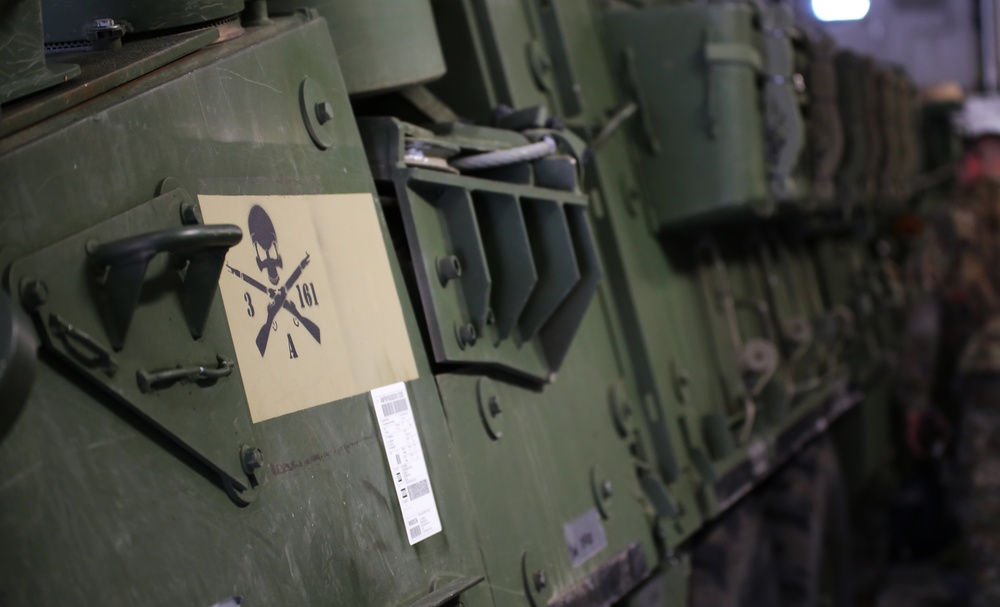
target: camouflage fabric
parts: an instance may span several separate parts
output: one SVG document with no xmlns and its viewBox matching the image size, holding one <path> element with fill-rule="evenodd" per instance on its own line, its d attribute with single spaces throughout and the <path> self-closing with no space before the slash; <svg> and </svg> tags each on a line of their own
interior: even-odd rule
<svg viewBox="0 0 1000 607">
<path fill-rule="evenodd" d="M 951 331 L 958 334 L 953 338 L 961 341 L 961 353 L 957 370 L 959 375 L 995 371 L 1000 372 L 1000 270 L 1000 182 L 984 179 L 966 187 L 954 212 L 957 247 L 953 270 L 945 287 L 945 296 L 953 310 Z"/>
<path fill-rule="evenodd" d="M 929 218 L 919 236 L 913 240 L 905 271 L 911 305 L 904 334 L 896 390 L 898 401 L 907 410 L 926 411 L 937 406 L 953 424 L 958 421 L 957 402 L 952 391 L 956 378 L 966 373 L 1000 371 L 1000 298 L 1000 192 L 1000 182 L 988 178 L 964 185 L 945 210 Z"/>
<path fill-rule="evenodd" d="M 956 230 L 958 249 L 945 293 L 956 325 L 946 327 L 955 342 L 961 341 L 955 379 L 961 410 L 957 437 L 956 460 L 958 471 L 955 509 L 964 530 L 970 563 L 976 582 L 974 606 L 1000 605 L 1000 271 L 1000 184 L 995 180 L 983 179 L 965 187 L 956 212 Z"/>
<path fill-rule="evenodd" d="M 955 493 L 955 509 L 964 530 L 970 565 L 976 581 L 973 607 L 1000 605 L 1000 372 L 965 374 L 961 389 L 964 412 L 959 431 L 960 440 L 957 448 L 958 482 Z"/>
<path fill-rule="evenodd" d="M 950 493 L 951 508 L 962 529 L 969 571 L 974 580 L 972 606 L 1000 605 L 1000 182 L 986 177 L 963 184 L 945 211 L 930 219 L 928 226 L 914 242 L 905 271 L 911 302 L 898 371 L 896 395 L 905 412 L 907 445 L 915 461 L 935 462 Z M 967 604 L 943 599 L 956 588 L 953 582 L 930 575 L 925 582 L 886 594 L 878 605 Z M 954 446 L 953 461 L 939 459 L 946 454 L 944 444 L 951 441 Z"/>
</svg>

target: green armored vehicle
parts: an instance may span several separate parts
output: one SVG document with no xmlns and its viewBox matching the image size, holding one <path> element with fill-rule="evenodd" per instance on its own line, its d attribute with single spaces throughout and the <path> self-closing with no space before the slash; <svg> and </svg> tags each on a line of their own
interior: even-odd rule
<svg viewBox="0 0 1000 607">
<path fill-rule="evenodd" d="M 851 604 L 846 550 L 831 538 L 846 534 L 840 471 L 829 429 L 848 416 L 848 441 L 874 446 L 848 484 L 861 485 L 884 463 L 889 374 L 901 300 L 888 257 L 878 257 L 876 226 L 913 195 L 917 104 L 910 79 L 799 28 L 786 3 L 627 3 L 580 0 L 249 0 L 158 2 L 13 0 L 0 9 L 0 278 L 0 605 L 330 605 L 415 607 L 768 604 Z M 773 574 L 798 557 L 802 574 L 791 582 Z"/>
</svg>

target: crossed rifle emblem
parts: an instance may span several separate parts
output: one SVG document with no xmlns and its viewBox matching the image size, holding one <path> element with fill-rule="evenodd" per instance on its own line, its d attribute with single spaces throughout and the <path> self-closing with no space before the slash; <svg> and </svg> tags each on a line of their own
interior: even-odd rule
<svg viewBox="0 0 1000 607">
<path fill-rule="evenodd" d="M 268 295 L 269 299 L 266 319 L 255 339 L 260 355 L 264 356 L 274 320 L 280 310 L 285 309 L 317 342 L 321 344 L 319 327 L 312 321 L 301 314 L 294 302 L 288 299 L 288 294 L 295 286 L 310 261 L 308 252 L 281 286 L 278 270 L 283 268 L 283 262 L 277 247 L 276 233 L 272 221 L 262 207 L 255 205 L 251 208 L 248 218 L 248 224 L 252 243 L 255 248 L 258 269 L 267 274 L 270 287 L 226 263 L 226 267 L 232 274 L 257 290 Z"/>
</svg>

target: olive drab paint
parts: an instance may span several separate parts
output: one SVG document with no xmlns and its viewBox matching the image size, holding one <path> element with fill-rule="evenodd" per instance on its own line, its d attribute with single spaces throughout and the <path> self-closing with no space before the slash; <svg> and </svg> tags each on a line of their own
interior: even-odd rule
<svg viewBox="0 0 1000 607">
<path fill-rule="evenodd" d="M 860 487 L 885 462 L 890 373 L 904 298 L 894 253 L 878 231 L 912 196 L 919 171 L 918 98 L 906 73 L 842 49 L 798 24 L 788 2 L 605 3 L 598 0 L 376 0 L 298 0 L 142 3 L 23 0 L 0 23 L 11 42 L 0 53 L 0 226 L 0 546 L 0 605 L 134 604 L 136 592 L 156 603 L 207 605 L 497 606 L 686 605 L 700 534 L 831 426 L 853 446 L 849 487 Z"/>
</svg>

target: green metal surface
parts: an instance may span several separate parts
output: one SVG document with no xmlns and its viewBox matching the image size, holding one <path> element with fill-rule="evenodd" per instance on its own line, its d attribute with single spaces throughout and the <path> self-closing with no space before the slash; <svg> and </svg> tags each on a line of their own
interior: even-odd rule
<svg viewBox="0 0 1000 607">
<path fill-rule="evenodd" d="M 49 49 L 59 51 L 88 47 L 101 42 L 104 32 L 109 29 L 101 20 L 113 20 L 116 24 L 126 23 L 123 35 L 160 32 L 204 26 L 238 15 L 244 8 L 244 0 L 213 0 L 136 2 L 132 0 L 101 0 L 97 2 L 79 2 L 71 0 L 41 0 L 46 45 Z"/>
<path fill-rule="evenodd" d="M 407 384 L 445 531 L 410 547 L 367 393 L 252 425 L 252 439 L 265 458 L 251 504 L 241 508 L 226 494 L 216 472 L 171 440 L 164 428 L 116 403 L 135 394 L 134 366 L 150 362 L 150 368 L 206 362 L 199 349 L 228 347 L 229 334 L 217 303 L 209 315 L 205 336 L 193 341 L 171 288 L 145 291 L 121 353 L 119 374 L 106 382 L 119 396 L 89 387 L 75 366 L 52 359 L 39 366 L 37 383 L 18 421 L 0 444 L 0 461 L 6 471 L 0 492 L 0 532 L 5 549 L 0 557 L 0 592 L 8 605 L 81 604 L 132 605 L 139 595 L 148 603 L 209 605 L 239 595 L 249 604 L 409 605 L 454 582 L 484 575 L 474 526 L 437 390 L 425 358 L 415 346 L 420 378 Z M 90 231 L 99 242 L 179 224 L 181 216 L 172 200 L 156 197 L 155 186 L 169 175 L 189 194 L 257 195 L 373 192 L 373 185 L 339 71 L 326 58 L 334 53 L 323 21 L 300 15 L 248 30 L 245 36 L 212 48 L 67 111 L 69 121 L 45 121 L 0 142 L 0 181 L 6 206 L 0 266 L 16 265 L 12 283 L 20 280 L 22 269 L 50 281 L 50 307 L 104 340 L 105 330 L 100 321 L 84 321 L 95 305 L 92 297 L 69 287 L 86 278 L 84 241 Z M 244 398 L 219 392 L 240 385 L 239 369 L 213 387 L 184 384 L 159 391 L 154 415 L 172 415 L 172 424 L 222 455 L 237 458 L 240 427 L 207 424 L 213 413 L 245 406 Z M 299 108 L 299 84 L 308 76 L 325 94 L 339 120 L 330 125 L 337 144 L 321 152 L 310 139 Z M 466 605 L 493 605 L 488 588 L 478 583 L 461 594 Z M 411 310 L 398 267 L 392 272 L 404 310 Z M 72 246 L 70 262 L 50 256 L 49 247 Z M 420 332 L 412 312 L 405 312 L 413 347 Z M 370 246 L 389 246 L 387 238 Z"/>
<path fill-rule="evenodd" d="M 915 87 L 905 73 L 804 35 L 786 2 L 607 2 L 595 0 L 272 1 L 244 4 L 240 1 L 127 6 L 116 1 L 66 6 L 51 0 L 45 30 L 50 50 L 94 48 L 93 18 L 128 20 L 133 30 L 105 50 L 73 53 L 82 70 L 75 81 L 5 104 L 0 124 L 0 546 L 0 605 L 339 605 L 415 607 L 686 605 L 703 531 L 838 420 L 841 444 L 861 446 L 845 466 L 855 489 L 889 460 L 890 373 L 905 299 L 896 243 L 880 238 L 879 227 L 912 198 L 921 168 Z M 261 417 L 250 391 L 259 379 L 238 346 L 245 341 L 226 291 L 233 283 L 271 298 L 253 331 L 261 358 L 276 317 L 322 344 L 313 306 L 336 308 L 340 331 L 356 328 L 364 311 L 380 310 L 375 325 L 392 326 L 388 308 L 402 309 L 392 351 L 412 350 L 416 368 L 404 383 L 443 530 L 416 543 L 413 524 L 390 453 L 402 439 L 384 433 L 386 412 L 365 392 L 297 407 L 310 383 L 348 383 L 369 368 L 395 367 L 391 356 L 365 357 L 376 332 L 337 346 L 283 396 L 264 399 L 281 412 Z M 357 243 L 329 262 L 333 272 L 359 272 L 359 292 L 380 280 L 369 264 L 386 250 L 388 295 L 358 299 L 355 293 L 326 293 L 288 302 L 311 257 L 281 260 L 274 223 L 205 221 L 214 197 L 234 197 L 290 212 L 312 195 L 314 214 L 302 220 L 324 245 Z M 0 51 L 24 62 L 0 67 L 0 93 L 46 74 L 37 4 L 20 1 L 0 13 L 2 31 L 33 33 Z M 322 219 L 349 199 L 362 201 L 374 228 Z M 262 275 L 244 274 L 232 256 L 250 242 Z M 288 334 L 289 361 L 307 355 Z M 351 373 L 331 362 L 345 357 L 358 364 Z"/>
<path fill-rule="evenodd" d="M 633 118 L 629 128 L 639 134 L 636 167 L 640 176 L 643 195 L 655 218 L 651 220 L 654 228 L 698 221 L 714 221 L 720 218 L 769 213 L 773 208 L 769 198 L 765 163 L 764 120 L 760 108 L 762 101 L 758 83 L 763 64 L 751 7 L 735 4 L 683 5 L 611 12 L 607 17 L 611 69 L 622 76 L 621 87 L 636 97 L 640 113 L 648 118 L 651 134 L 642 133 L 644 122 Z M 659 143 L 655 149 L 646 141 L 651 135 Z"/>
<path fill-rule="evenodd" d="M 555 377 L 572 343 L 575 332 L 601 278 L 602 271 L 586 210 L 587 199 L 578 192 L 575 160 L 563 157 L 569 170 L 563 192 L 534 184 L 543 180 L 546 160 L 556 162 L 559 155 L 516 165 L 525 170 L 512 173 L 504 167 L 461 175 L 445 161 L 463 150 L 487 150 L 505 137 L 520 145 L 505 148 L 509 151 L 523 148 L 529 140 L 491 129 L 474 131 L 454 125 L 438 127 L 451 133 L 436 134 L 389 119 L 362 120 L 361 129 L 378 178 L 394 184 L 412 258 L 417 261 L 415 272 L 437 361 L 462 362 L 503 369 L 543 383 Z"/>
<path fill-rule="evenodd" d="M 37 355 L 38 343 L 29 319 L 7 298 L 6 294 L 0 292 L 0 402 L 4 403 L 0 409 L 0 442 L 15 423 L 29 398 L 37 370 Z"/>
<path fill-rule="evenodd" d="M 71 64 L 48 64 L 44 55 L 41 6 L 39 0 L 13 0 L 0 7 L 0 105 L 50 87 L 75 77 L 80 73 L 79 67 Z"/>
<path fill-rule="evenodd" d="M 437 32 L 428 0 L 410 0 L 403 2 L 392 0 L 271 0 L 266 3 L 273 14 L 309 7 L 315 9 L 327 21 L 337 54 L 326 59 L 338 62 L 350 95 L 366 95 L 399 89 L 437 79 L 446 72 Z"/>
</svg>

